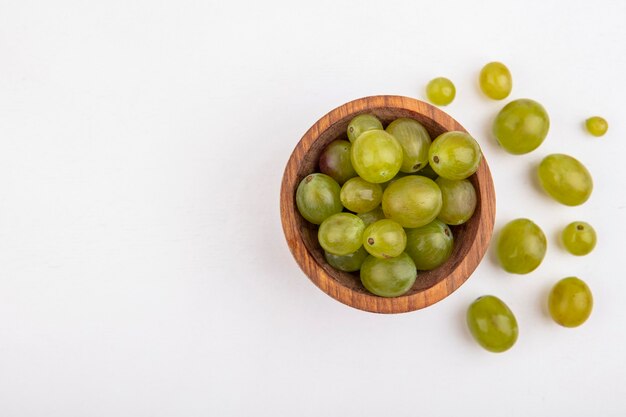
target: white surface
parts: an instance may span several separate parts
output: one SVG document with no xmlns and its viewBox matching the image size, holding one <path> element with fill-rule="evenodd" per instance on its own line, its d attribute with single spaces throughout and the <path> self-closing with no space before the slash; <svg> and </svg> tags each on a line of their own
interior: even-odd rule
<svg viewBox="0 0 626 417">
<path fill-rule="evenodd" d="M 362 1 L 337 5 L 334 1 L 290 2 L 160 1 L 54 2 L 2 1 L 0 7 L 0 416 L 416 416 L 626 416 L 626 280 L 623 273 L 626 130 L 624 126 L 626 2 L 514 2 L 388 2 Z M 441 74 L 455 81 L 459 95 L 446 110 L 479 139 L 494 174 L 498 200 L 497 228 L 515 217 L 528 216 L 542 226 L 549 238 L 548 256 L 540 268 L 529 276 L 509 276 L 496 266 L 490 253 L 470 280 L 449 298 L 426 310 L 390 317 L 350 309 L 322 293 L 301 273 L 286 247 L 279 220 L 279 185 L 285 163 L 299 138 L 322 114 L 351 99 L 374 94 L 399 94 L 422 98 L 426 81 Z M 512 98 L 531 97 L 545 104 L 553 121 L 548 140 L 535 153 L 515 157 L 498 149 L 489 133 L 490 120 L 504 103 L 487 101 L 476 88 L 476 77 L 484 62 L 502 60 L 515 76 Z M 597 183 L 589 203 L 570 209 L 551 201 L 531 184 L 532 166 L 550 152 L 566 152 L 582 159 Z M 502 297 L 516 313 L 521 329 L 518 344 L 504 355 L 486 353 L 472 341 L 463 321 L 466 308 L 475 297 L 488 293 Z M 571 274 L 587 280 L 597 303 L 587 324 L 574 330 L 560 328 L 547 317 L 543 302 L 552 283 Z M 566 223 L 579 219 L 590 221 L 599 233 L 599 246 L 589 257 L 575 258 L 557 246 L 555 235 Z M 610 120 L 609 134 L 597 140 L 582 132 L 581 121 L 596 113 Z"/>
</svg>

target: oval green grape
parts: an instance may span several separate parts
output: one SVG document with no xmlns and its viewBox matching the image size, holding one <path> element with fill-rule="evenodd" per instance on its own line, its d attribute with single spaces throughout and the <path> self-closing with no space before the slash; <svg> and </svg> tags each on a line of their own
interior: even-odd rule
<svg viewBox="0 0 626 417">
<path fill-rule="evenodd" d="M 402 253 L 399 257 L 385 259 L 377 258 L 371 255 L 367 257 L 361 267 L 360 274 L 361 282 L 367 290 L 376 295 L 383 297 L 397 297 L 402 295 L 409 291 L 415 282 L 417 275 L 417 271 L 413 262 L 406 253 Z"/>
<path fill-rule="evenodd" d="M 466 317 L 467 324 L 470 332 L 479 345 L 490 352 L 499 353 L 509 350 L 517 341 L 519 331 L 517 321 L 514 314 L 504 302 L 495 296 L 487 295 L 478 298 L 469 306 Z"/>
<path fill-rule="evenodd" d="M 442 197 L 440 189 L 435 182 L 426 177 L 414 175 L 410 175 L 394 181 L 386 188 L 383 194 L 382 207 L 386 217 L 398 222 L 401 226 L 409 228 L 416 228 L 427 224 L 434 220 L 440 212 L 442 205 Z"/>
<path fill-rule="evenodd" d="M 436 219 L 432 222 L 424 226 L 417 228 L 407 229 L 406 233 L 407 237 L 407 242 L 405 251 L 413 260 L 418 270 L 431 270 L 437 268 L 448 260 L 453 252 L 454 242 L 454 237 L 449 227 L 441 221 Z"/>
<path fill-rule="evenodd" d="M 439 77 L 432 80 L 427 84 L 426 91 L 427 96 L 428 100 L 437 105 L 441 106 L 445 106 L 450 104 L 454 99 L 456 95 L 456 89 L 452 81 L 443 77 Z"/>
<path fill-rule="evenodd" d="M 394 221 L 389 219 L 384 219 L 367 226 L 363 234 L 363 245 L 370 254 L 378 258 L 390 258 L 398 256 L 406 249 L 407 237 L 405 232 L 401 225 Z"/>
<path fill-rule="evenodd" d="M 557 201 L 565 205 L 572 206 L 577 206 L 586 202 L 589 198 L 593 190 L 593 181 L 591 175 L 585 166 L 581 162 L 570 156 L 562 154 L 552 154 L 545 157 L 540 164 L 538 168 L 538 174 L 540 183 L 543 189 L 552 197 Z"/>
<path fill-rule="evenodd" d="M 505 225 L 501 230 L 497 245 L 497 252 L 498 258 L 503 268 L 508 272 L 518 274 L 526 274 L 535 270 L 541 263 L 545 256 L 547 248 L 547 241 L 545 235 L 539 226 L 530 220 L 521 218 L 514 220 Z"/>
<path fill-rule="evenodd" d="M 342 187 L 340 193 L 340 199 L 345 208 L 356 213 L 364 213 L 373 210 L 381 204 L 383 191 L 380 185 L 368 182 L 359 177 L 355 177 L 348 180 Z"/>
<path fill-rule="evenodd" d="M 374 183 L 383 183 L 392 179 L 399 171 L 402 164 L 403 156 L 403 151 L 401 146 L 397 140 L 391 135 L 383 130 L 371 130 L 361 134 L 353 144 L 351 155 L 351 159 L 352 165 L 360 177 L 369 182 Z"/>
<path fill-rule="evenodd" d="M 441 177 L 452 180 L 461 180 L 467 178 L 476 172 L 480 164 L 482 157 L 482 153 L 479 145 L 470 135 L 464 132 L 454 131 L 441 134 L 433 142 L 429 150 L 429 164 L 436 173 Z"/>
<path fill-rule="evenodd" d="M 550 125 L 549 117 L 544 107 L 539 103 L 533 100 L 527 99 L 518 99 L 509 103 L 501 109 L 495 119 L 493 126 L 493 132 L 500 145 L 508 152 L 512 154 L 526 154 L 538 148 L 544 141 L 548 133 Z"/>
<path fill-rule="evenodd" d="M 361 247 L 355 252 L 351 253 L 347 255 L 334 255 L 325 251 L 325 258 L 330 265 L 334 268 L 342 271 L 349 272 L 354 272 L 359 270 L 364 261 L 369 255 L 365 248 Z"/>
<path fill-rule="evenodd" d="M 490 62 L 483 67 L 479 76 L 479 84 L 481 89 L 485 95 L 492 99 L 501 100 L 509 96 L 512 89 L 512 77 L 508 68 L 503 64 L 499 62 Z"/>
<path fill-rule="evenodd" d="M 563 243 L 568 252 L 577 256 L 583 256 L 588 254 L 596 247 L 597 237 L 594 228 L 588 223 L 580 221 L 575 221 L 566 226 L 561 235 Z"/>
<path fill-rule="evenodd" d="M 577 327 L 584 323 L 589 317 L 593 308 L 593 297 L 591 291 L 585 282 L 576 277 L 569 277 L 563 279 L 556 283 L 549 294 L 548 305 L 550 314 L 554 321 L 564 327 Z"/>
<path fill-rule="evenodd" d="M 302 180 L 299 185 L 296 192 L 296 201 L 297 207 L 301 215 L 308 221 L 314 224 L 320 224 L 327 218 L 333 214 L 341 212 L 343 209 L 340 199 L 340 185 L 333 179 L 325 174 L 315 173 L 309 175 Z"/>
<path fill-rule="evenodd" d="M 449 225 L 459 225 L 468 221 L 473 215 L 476 208 L 477 200 L 476 192 L 472 183 L 468 180 L 450 180 L 440 177 L 435 181 L 441 190 L 442 196 L 442 208 L 437 218 Z"/>
<path fill-rule="evenodd" d="M 413 173 L 424 167 L 428 162 L 428 152 L 431 142 L 430 137 L 425 127 L 415 120 L 408 118 L 400 118 L 395 120 L 387 126 L 386 131 L 396 138 L 402 147 L 403 151 L 403 160 L 400 171 L 406 173 Z"/>
<path fill-rule="evenodd" d="M 347 134 L 350 142 L 354 142 L 362 133 L 373 130 L 382 130 L 383 126 L 379 119 L 375 116 L 370 114 L 361 114 L 352 119 L 349 124 L 347 128 Z"/>
<path fill-rule="evenodd" d="M 318 231 L 318 240 L 323 249 L 327 252 L 334 255 L 347 255 L 357 251 L 362 245 L 362 238 L 365 226 L 362 220 L 354 214 L 348 213 L 338 213 L 332 215 L 322 222 Z"/>
<path fill-rule="evenodd" d="M 603 118 L 599 116 L 593 116 L 595 117 L 588 118 L 585 122 L 585 126 L 588 132 L 594 136 L 599 137 L 603 136 L 608 130 L 608 122 Z"/>
</svg>

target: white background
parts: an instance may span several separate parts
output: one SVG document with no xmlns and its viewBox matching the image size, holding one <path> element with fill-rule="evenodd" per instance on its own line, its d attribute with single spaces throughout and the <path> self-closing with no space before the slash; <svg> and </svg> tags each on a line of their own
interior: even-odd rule
<svg viewBox="0 0 626 417">
<path fill-rule="evenodd" d="M 0 416 L 44 416 L 460 416 L 626 416 L 626 279 L 624 272 L 626 129 L 624 124 L 626 3 L 622 1 L 427 2 L 423 1 L 288 2 L 166 1 L 0 1 Z M 521 215 L 537 221 L 549 238 L 548 255 L 540 268 L 525 277 L 506 274 L 494 263 L 492 250 L 469 281 L 447 299 L 423 311 L 387 317 L 348 308 L 322 293 L 300 272 L 285 243 L 279 220 L 279 187 L 285 162 L 302 134 L 324 113 L 352 99 L 375 94 L 399 94 L 423 99 L 425 83 L 435 76 L 447 76 L 457 84 L 457 100 L 445 109 L 478 139 L 493 171 L 497 195 L 496 231 L 506 222 Z M 484 98 L 476 86 L 479 69 L 490 60 L 503 60 L 513 72 L 514 88 L 510 98 L 532 97 L 545 105 L 553 122 L 547 140 L 536 152 L 520 157 L 500 151 L 489 131 L 492 118 L 503 104 Z M 585 163 L 595 178 L 595 191 L 586 205 L 565 208 L 547 197 L 535 186 L 532 173 L 540 158 L 551 152 L 567 152 Z M 488 353 L 473 342 L 464 324 L 465 309 L 477 296 L 488 294 L 500 296 L 518 316 L 521 337 L 513 349 L 501 355 Z M 558 327 L 546 314 L 545 301 L 552 283 L 574 274 L 590 284 L 596 303 L 591 319 L 577 330 Z M 587 220 L 596 227 L 600 241 L 593 254 L 579 259 L 565 253 L 556 240 L 560 230 L 572 220 Z M 597 113 L 610 120 L 609 134 L 598 140 L 582 131 L 582 120 Z"/>
</svg>

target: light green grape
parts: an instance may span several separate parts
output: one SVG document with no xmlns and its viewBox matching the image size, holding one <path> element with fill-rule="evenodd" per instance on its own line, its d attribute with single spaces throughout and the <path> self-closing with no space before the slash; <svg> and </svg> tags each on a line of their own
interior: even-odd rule
<svg viewBox="0 0 626 417">
<path fill-rule="evenodd" d="M 439 220 L 434 221 L 422 227 L 411 229 L 407 229 L 407 243 L 405 251 L 413 260 L 418 270 L 432 270 L 443 264 L 452 254 L 454 243 L 454 237 L 449 227 L 444 223 Z"/>
<path fill-rule="evenodd" d="M 449 225 L 459 225 L 468 221 L 474 213 L 477 202 L 476 192 L 472 184 L 469 180 L 450 180 L 440 177 L 435 181 L 439 187 L 442 193 L 442 208 L 437 218 Z"/>
<path fill-rule="evenodd" d="M 479 80 L 480 88 L 488 97 L 497 100 L 505 99 L 510 93 L 512 89 L 512 77 L 508 68 L 503 64 L 499 62 L 490 62 L 483 67 L 480 73 Z"/>
<path fill-rule="evenodd" d="M 585 125 L 588 132 L 594 136 L 598 137 L 602 136 L 607 132 L 608 128 L 608 122 L 604 118 L 597 116 L 589 118 L 585 121 Z"/>
<path fill-rule="evenodd" d="M 511 102 L 504 106 L 496 117 L 493 126 L 493 133 L 502 147 L 508 152 L 512 154 L 525 154 L 530 152 L 539 147 L 546 137 L 548 133 L 550 125 L 549 117 L 543 106 L 534 100 L 526 99 L 519 99 Z"/>
<path fill-rule="evenodd" d="M 296 199 L 297 207 L 300 213 L 305 219 L 314 224 L 320 224 L 327 218 L 333 214 L 341 212 L 343 209 L 340 199 L 340 187 L 335 180 L 325 174 L 315 173 L 309 175 L 302 180 L 299 185 L 296 192 Z"/>
<path fill-rule="evenodd" d="M 413 173 L 424 167 L 428 162 L 428 152 L 431 142 L 430 136 L 425 128 L 418 121 L 408 118 L 400 118 L 395 120 L 387 126 L 386 131 L 396 138 L 402 147 L 403 151 L 403 160 L 400 171 L 406 173 Z"/>
<path fill-rule="evenodd" d="M 351 159 L 352 165 L 360 177 L 369 182 L 374 183 L 383 183 L 392 179 L 399 171 L 402 164 L 403 156 L 402 148 L 398 141 L 391 135 L 383 130 L 372 130 L 361 134 L 352 146 Z"/>
<path fill-rule="evenodd" d="M 402 253 L 399 257 L 383 259 L 369 255 L 361 266 L 360 275 L 361 281 L 365 288 L 376 295 L 384 297 L 396 297 L 404 294 L 410 290 L 416 279 L 417 273 L 414 263 L 406 253 Z"/>
<path fill-rule="evenodd" d="M 426 177 L 410 175 L 394 181 L 386 188 L 383 194 L 382 207 L 386 217 L 398 222 L 401 226 L 409 228 L 414 228 L 422 226 L 429 223 L 435 219 L 441 210 L 442 204 L 442 197 L 440 189 L 435 182 Z"/>
<path fill-rule="evenodd" d="M 382 198 L 382 189 L 380 185 L 368 182 L 359 177 L 355 177 L 348 180 L 342 187 L 340 193 L 340 199 L 345 208 L 356 213 L 364 213 L 373 210 L 380 205 Z"/>
<path fill-rule="evenodd" d="M 373 130 L 382 130 L 383 126 L 379 119 L 375 116 L 370 114 L 362 114 L 352 119 L 347 128 L 347 134 L 350 142 L 354 142 L 362 133 Z"/>
<path fill-rule="evenodd" d="M 336 180 L 339 184 L 343 184 L 349 179 L 357 176 L 356 172 L 352 166 L 350 158 L 351 158 L 351 146 L 350 142 L 343 140 L 335 140 L 328 145 L 322 153 L 319 159 L 319 163 L 320 171 Z"/>
<path fill-rule="evenodd" d="M 363 233 L 363 246 L 370 254 L 378 258 L 390 258 L 398 256 L 404 251 L 407 241 L 407 237 L 405 232 L 401 225 L 394 221 L 387 219 L 382 219 L 368 226 Z"/>
<path fill-rule="evenodd" d="M 374 209 L 370 211 L 363 213 L 357 213 L 357 216 L 362 219 L 366 227 L 375 222 L 379 220 L 386 219 L 381 206 L 379 206 Z"/>
<path fill-rule="evenodd" d="M 565 327 L 575 327 L 579 326 L 585 322 L 591 314 L 593 307 L 593 297 L 589 288 L 585 282 L 576 277 L 569 277 L 563 279 L 556 283 L 549 294 L 548 305 L 550 314 L 555 322 Z"/>
<path fill-rule="evenodd" d="M 429 150 L 429 164 L 436 173 L 441 177 L 452 180 L 459 180 L 467 178 L 476 172 L 482 159 L 482 153 L 479 145 L 470 135 L 464 132 L 451 131 L 442 134 L 434 140 Z"/>
<path fill-rule="evenodd" d="M 358 271 L 361 267 L 362 264 L 369 254 L 365 249 L 366 248 L 360 247 L 356 252 L 345 255 L 334 255 L 325 251 L 325 257 L 327 261 L 330 265 L 336 269 L 347 272 L 351 272 Z"/>
<path fill-rule="evenodd" d="M 503 268 L 508 272 L 518 274 L 526 274 L 536 269 L 541 263 L 545 256 L 547 248 L 547 241 L 542 229 L 530 220 L 521 218 L 514 220 L 505 225 L 501 230 L 497 245 L 497 252 L 498 258 Z"/>
<path fill-rule="evenodd" d="M 562 240 L 565 247 L 571 254 L 578 256 L 583 256 L 588 254 L 596 247 L 597 237 L 594 228 L 588 223 L 580 221 L 576 221 L 569 224 L 562 232 Z"/>
<path fill-rule="evenodd" d="M 318 232 L 318 239 L 320 244 L 325 251 L 334 255 L 347 255 L 357 251 L 362 246 L 362 238 L 365 226 L 362 220 L 354 214 L 348 213 L 337 213 L 327 218 L 320 226 Z"/>
<path fill-rule="evenodd" d="M 437 105 L 441 106 L 445 106 L 451 103 L 454 99 L 456 94 L 456 90 L 454 84 L 448 79 L 443 77 L 439 77 L 432 80 L 427 84 L 426 91 L 428 100 Z"/>
<path fill-rule="evenodd" d="M 485 349 L 491 352 L 498 353 L 506 351 L 512 347 L 517 341 L 519 331 L 517 321 L 513 313 L 503 301 L 496 297 L 491 295 L 480 297 L 473 302 L 468 309 L 467 314 L 467 324 L 470 331 L 475 340 Z"/>
<path fill-rule="evenodd" d="M 587 201 L 591 194 L 593 189 L 593 181 L 591 175 L 584 165 L 574 158 L 570 156 L 562 154 L 552 154 L 545 157 L 540 164 L 538 168 L 538 174 L 541 186 L 549 195 L 562 204 L 570 206 L 577 206 L 582 204 Z"/>
</svg>

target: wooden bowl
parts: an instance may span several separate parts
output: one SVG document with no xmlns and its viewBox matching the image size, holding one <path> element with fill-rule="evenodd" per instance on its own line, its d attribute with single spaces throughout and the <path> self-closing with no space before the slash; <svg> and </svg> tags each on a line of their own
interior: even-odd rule
<svg viewBox="0 0 626 417">
<path fill-rule="evenodd" d="M 495 216 L 495 195 L 493 183 L 487 163 L 484 156 L 477 172 L 469 178 L 477 191 L 477 206 L 473 217 L 464 225 L 452 227 L 455 240 L 454 252 L 446 263 L 432 271 L 418 272 L 418 278 L 410 291 L 400 297 L 386 298 L 373 295 L 364 288 L 357 273 L 348 273 L 336 270 L 325 261 L 324 253 L 317 240 L 318 226 L 309 223 L 298 212 L 295 200 L 296 189 L 303 178 L 314 172 L 319 172 L 318 163 L 320 154 L 329 143 L 337 139 L 347 139 L 346 130 L 351 118 L 363 113 L 375 114 L 386 125 L 397 118 L 406 117 L 417 120 L 426 128 L 433 139 L 447 131 L 466 131 L 459 123 L 443 111 L 419 100 L 398 96 L 375 96 L 358 99 L 345 104 L 331 111 L 315 123 L 304 135 L 295 148 L 286 166 L 281 186 L 281 218 L 285 236 L 292 254 L 303 271 L 321 290 L 337 300 L 354 308 L 377 313 L 402 313 L 424 308 L 441 300 L 450 294 L 466 281 L 478 265 L 486 251 L 492 234 Z"/>
</svg>

